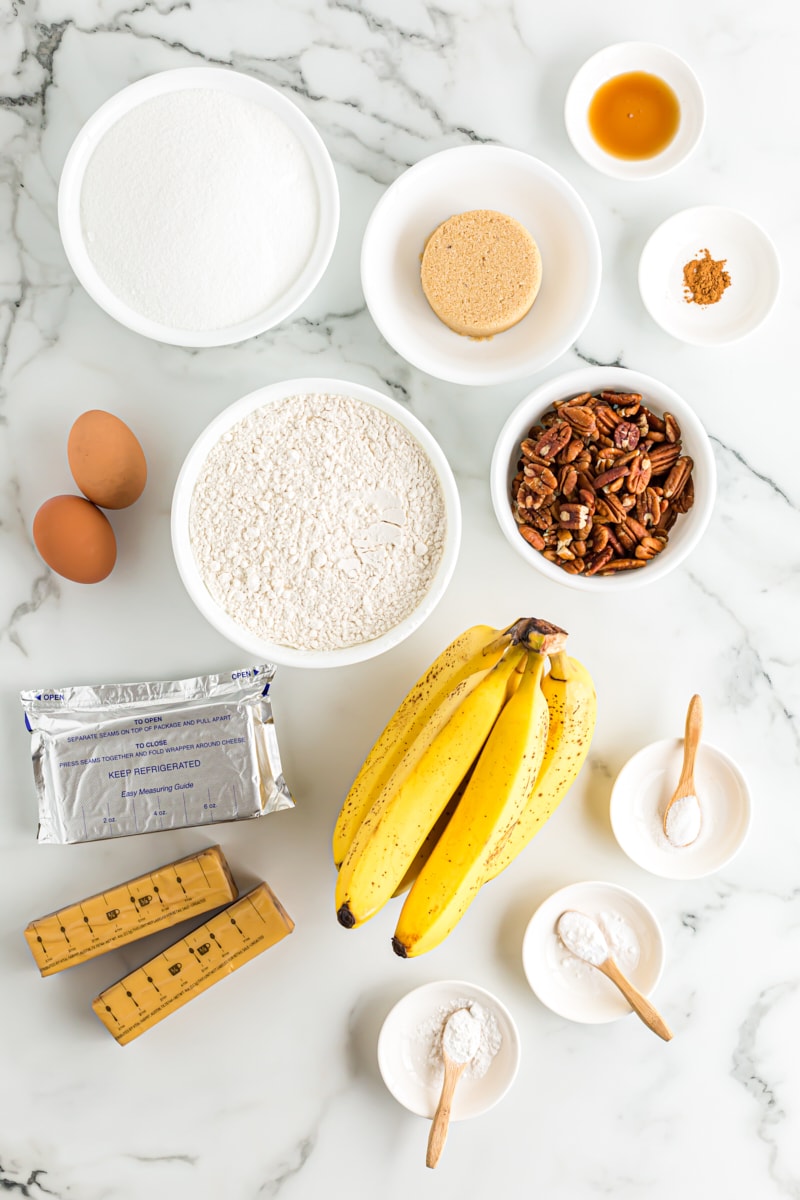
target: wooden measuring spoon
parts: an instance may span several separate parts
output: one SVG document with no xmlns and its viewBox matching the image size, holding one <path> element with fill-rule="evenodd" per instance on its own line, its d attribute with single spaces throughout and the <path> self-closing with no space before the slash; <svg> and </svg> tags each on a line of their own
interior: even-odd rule
<svg viewBox="0 0 800 1200">
<path fill-rule="evenodd" d="M 442 1038 L 442 1050 L 444 1065 L 444 1078 L 441 1093 L 429 1134 L 426 1158 L 426 1167 L 435 1168 L 443 1150 L 448 1130 L 454 1093 L 459 1079 L 477 1051 L 480 1034 L 480 1027 L 476 1019 L 469 1014 L 469 1008 L 458 1009 L 449 1016 L 445 1025 Z M 474 1023 L 473 1040 L 474 1044 L 467 1047 L 466 1057 L 455 1058 L 448 1053 L 448 1027 L 453 1019 L 465 1012 Z"/>
<path fill-rule="evenodd" d="M 653 1005 L 630 981 L 612 958 L 606 939 L 600 926 L 590 917 L 574 910 L 568 910 L 560 915 L 556 928 L 559 936 L 568 950 L 583 961 L 587 962 L 603 974 L 619 989 L 633 1010 L 648 1027 L 665 1041 L 671 1040 L 673 1034 Z"/>
<path fill-rule="evenodd" d="M 692 844 L 697 838 L 700 828 L 699 802 L 694 781 L 694 773 L 695 759 L 703 728 L 703 709 L 700 695 L 694 695 L 690 700 L 686 719 L 682 770 L 677 786 L 664 811 L 663 826 L 664 832 L 670 842 L 677 846 L 686 846 Z M 696 821 L 692 823 L 691 830 L 685 840 L 675 840 L 675 833 L 670 837 L 668 818 L 670 811 L 677 802 L 693 796 L 697 802 L 698 812 Z"/>
<path fill-rule="evenodd" d="M 670 1041 L 674 1035 L 658 1012 L 646 997 L 639 992 L 623 973 L 610 955 L 602 963 L 594 964 L 598 970 L 614 983 L 626 999 L 634 1011 L 649 1028 L 665 1041 Z"/>
</svg>

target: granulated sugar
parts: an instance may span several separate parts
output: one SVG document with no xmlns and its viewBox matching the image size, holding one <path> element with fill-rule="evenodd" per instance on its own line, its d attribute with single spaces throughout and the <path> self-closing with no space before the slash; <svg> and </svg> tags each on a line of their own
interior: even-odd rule
<svg viewBox="0 0 800 1200">
<path fill-rule="evenodd" d="M 254 411 L 227 431 L 209 453 L 196 482 L 190 510 L 190 537 L 199 572 L 213 598 L 236 622 L 255 635 L 291 647 L 318 650 L 337 649 L 369 641 L 392 629 L 416 608 L 429 589 L 442 556 L 446 527 L 444 495 L 434 468 L 418 441 L 390 415 L 364 402 L 343 395 L 311 394 L 290 396 Z"/>
<path fill-rule="evenodd" d="M 156 95 L 122 117 L 101 138 L 87 166 L 81 192 L 81 221 L 87 250 L 97 272 L 111 291 L 139 314 L 174 329 L 197 331 L 224 329 L 260 314 L 291 287 L 303 270 L 313 248 L 319 220 L 319 194 L 308 157 L 296 136 L 278 116 L 251 100 L 218 89 L 193 88 Z"/>
</svg>

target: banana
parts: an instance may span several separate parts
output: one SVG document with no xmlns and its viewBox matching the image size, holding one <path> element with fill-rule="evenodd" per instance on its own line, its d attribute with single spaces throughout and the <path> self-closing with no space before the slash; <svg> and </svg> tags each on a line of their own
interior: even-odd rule
<svg viewBox="0 0 800 1200">
<path fill-rule="evenodd" d="M 394 898 L 408 891 L 422 869 L 446 827 L 464 793 L 473 773 L 476 759 L 422 844 L 400 883 L 393 894 Z M 519 666 L 513 675 L 519 678 Z"/>
<path fill-rule="evenodd" d="M 549 722 L 548 706 L 541 686 L 546 660 L 544 654 L 530 653 L 521 683 L 503 708 L 478 759 L 465 794 L 406 898 L 391 944 L 400 957 L 414 957 L 433 949 L 449 934 L 466 911 L 483 883 L 487 861 L 522 813 L 534 785 L 544 756 Z"/>
<path fill-rule="evenodd" d="M 475 675 L 474 683 L 480 682 L 478 672 L 484 672 L 494 666 L 511 640 L 511 634 L 485 625 L 475 625 L 451 642 L 420 678 L 404 699 L 380 735 L 356 777 L 341 808 L 333 834 L 333 857 L 337 868 L 341 865 L 359 826 L 383 788 L 421 734 L 428 729 L 445 700 L 462 681 Z"/>
<path fill-rule="evenodd" d="M 503 705 L 509 678 L 526 652 L 521 646 L 512 646 L 498 663 L 464 699 L 412 768 L 399 782 L 390 780 L 359 825 L 338 874 L 335 900 L 338 920 L 345 928 L 353 928 L 373 916 L 393 894 L 428 834 L 480 751 Z"/>
<path fill-rule="evenodd" d="M 582 664 L 562 651 L 552 654 L 550 672 L 545 676 L 542 686 L 550 714 L 549 729 L 544 759 L 529 800 L 517 822 L 490 858 L 484 881 L 492 879 L 510 864 L 552 814 L 575 780 L 588 754 L 596 722 L 596 694 L 590 674 Z"/>
</svg>

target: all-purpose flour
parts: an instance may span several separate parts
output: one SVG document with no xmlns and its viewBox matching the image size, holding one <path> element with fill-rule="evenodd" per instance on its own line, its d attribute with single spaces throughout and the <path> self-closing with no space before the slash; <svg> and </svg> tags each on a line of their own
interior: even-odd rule
<svg viewBox="0 0 800 1200">
<path fill-rule="evenodd" d="M 256 635 L 292 647 L 321 650 L 337 649 L 374 639 L 397 625 L 418 606 L 431 584 L 442 555 L 446 523 L 444 497 L 435 470 L 417 440 L 391 416 L 368 404 L 344 395 L 311 394 L 291 396 L 256 410 L 231 428 L 211 450 L 199 474 L 190 507 L 190 538 L 199 571 L 212 597 L 239 624 Z"/>
<path fill-rule="evenodd" d="M 87 252 L 101 278 L 113 293 L 141 315 L 172 328 L 195 332 L 228 328 L 264 311 L 296 281 L 308 260 L 315 240 L 319 217 L 318 192 L 310 163 L 301 142 L 279 117 L 253 101 L 213 88 L 193 88 L 156 95 L 122 117 L 100 140 L 87 165 L 81 192 L 81 220 Z"/>
</svg>

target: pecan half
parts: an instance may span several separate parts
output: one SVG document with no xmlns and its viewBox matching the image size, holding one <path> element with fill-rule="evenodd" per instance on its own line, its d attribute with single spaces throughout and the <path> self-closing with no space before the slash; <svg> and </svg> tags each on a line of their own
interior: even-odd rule
<svg viewBox="0 0 800 1200">
<path fill-rule="evenodd" d="M 611 561 L 613 554 L 613 550 L 610 546 L 590 556 L 587 560 L 586 575 L 591 576 L 599 572 Z"/>
<path fill-rule="evenodd" d="M 634 495 L 639 495 L 645 491 L 650 482 L 652 472 L 651 459 L 643 454 L 638 454 L 630 464 L 626 485 L 627 490 Z"/>
<path fill-rule="evenodd" d="M 546 543 L 542 535 L 538 530 L 527 524 L 523 524 L 518 528 L 521 535 L 532 547 L 538 551 L 544 551 Z"/>
<path fill-rule="evenodd" d="M 591 408 L 578 405 L 563 407 L 561 414 L 567 421 L 574 431 L 586 438 L 594 438 L 597 434 L 597 425 L 595 415 Z"/>
<path fill-rule="evenodd" d="M 681 456 L 670 471 L 664 484 L 663 491 L 664 497 L 670 500 L 676 500 L 681 494 L 688 482 L 694 464 L 690 456 Z"/>
<path fill-rule="evenodd" d="M 653 474 L 658 475 L 662 474 L 670 469 L 680 456 L 680 448 L 679 444 L 666 442 L 653 447 L 649 454 L 650 461 Z"/>
<path fill-rule="evenodd" d="M 594 486 L 596 490 L 604 488 L 627 475 L 629 471 L 629 467 L 625 466 L 614 466 L 596 476 L 594 482 Z"/>
<path fill-rule="evenodd" d="M 640 568 L 646 565 L 647 560 L 635 558 L 617 558 L 608 563 L 605 568 L 601 571 L 601 575 L 609 575 L 619 573 L 617 572 Z"/>
<path fill-rule="evenodd" d="M 608 404 L 598 405 L 595 411 L 595 416 L 598 429 L 607 434 L 613 435 L 618 424 L 623 420 Z"/>
<path fill-rule="evenodd" d="M 680 427 L 675 417 L 669 413 L 664 413 L 664 431 L 666 436 L 666 440 L 670 443 L 675 443 L 681 441 L 681 432 Z"/>
<path fill-rule="evenodd" d="M 677 513 L 682 514 L 688 512 L 694 503 L 694 482 L 691 476 L 687 481 L 679 496 L 673 498 L 673 505 Z"/>
<path fill-rule="evenodd" d="M 524 480 L 528 487 L 536 494 L 542 494 L 554 491 L 557 486 L 557 479 L 549 467 L 535 463 L 527 462 L 523 470 Z"/>
<path fill-rule="evenodd" d="M 635 557 L 646 560 L 650 560 L 663 549 L 666 544 L 666 538 L 644 537 L 640 542 L 635 551 Z"/>
<path fill-rule="evenodd" d="M 575 494 L 577 488 L 578 474 L 574 467 L 570 464 L 563 465 L 559 473 L 558 480 L 558 490 L 565 496 L 570 497 Z"/>
<path fill-rule="evenodd" d="M 553 459 L 559 451 L 564 448 L 571 438 L 572 434 L 570 425 L 564 421 L 557 421 L 541 435 L 535 446 L 536 453 L 546 459 Z"/>
<path fill-rule="evenodd" d="M 569 441 L 564 449 L 559 456 L 559 460 L 564 463 L 573 463 L 584 450 L 584 446 L 582 442 L 579 438 L 574 438 Z"/>
<path fill-rule="evenodd" d="M 560 506 L 558 512 L 558 521 L 562 528 L 580 530 L 585 529 L 589 522 L 589 510 L 586 505 L 570 503 L 566 504 Z"/>
<path fill-rule="evenodd" d="M 641 435 L 640 429 L 636 425 L 626 420 L 621 422 L 616 428 L 614 432 L 614 441 L 616 446 L 622 450 L 627 451 L 631 451 L 635 449 L 639 442 Z"/>
<path fill-rule="evenodd" d="M 617 410 L 623 417 L 627 417 L 635 415 L 640 409 L 642 401 L 642 395 L 638 393 L 617 393 L 606 391 L 600 393 L 601 399 L 612 402 L 615 406 Z"/>
</svg>

